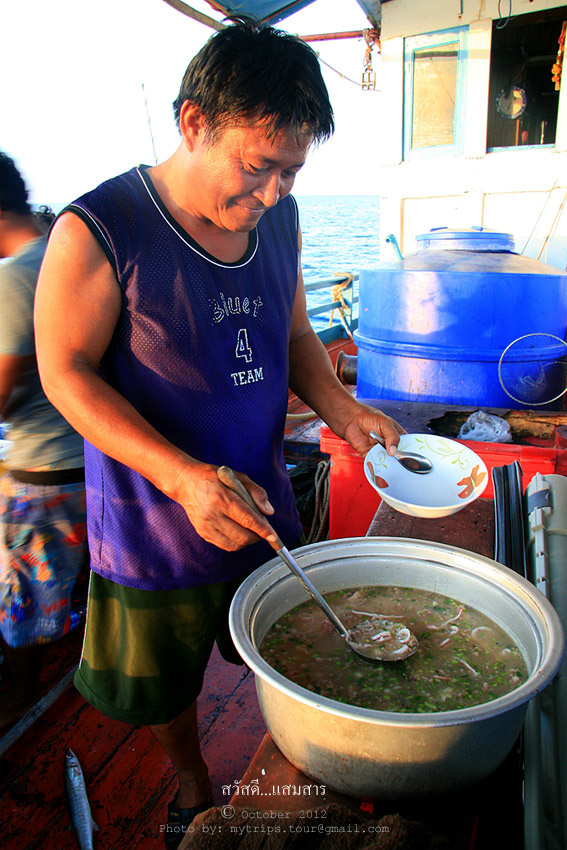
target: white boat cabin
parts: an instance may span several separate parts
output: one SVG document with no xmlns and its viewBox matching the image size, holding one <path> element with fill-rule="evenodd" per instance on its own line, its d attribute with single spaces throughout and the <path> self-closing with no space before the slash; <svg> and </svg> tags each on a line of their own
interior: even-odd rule
<svg viewBox="0 0 567 850">
<path fill-rule="evenodd" d="M 514 234 L 515 250 L 565 270 L 567 266 L 567 89 L 561 83 L 567 15 L 567 5 L 551 0 L 424 0 L 381 0 L 381 56 L 377 84 L 381 91 L 381 123 L 374 147 L 377 192 L 381 195 L 381 257 L 390 260 L 393 248 L 386 241 L 390 233 L 395 236 L 404 255 L 416 250 L 415 236 L 435 227 L 466 228 L 478 226 Z"/>
</svg>

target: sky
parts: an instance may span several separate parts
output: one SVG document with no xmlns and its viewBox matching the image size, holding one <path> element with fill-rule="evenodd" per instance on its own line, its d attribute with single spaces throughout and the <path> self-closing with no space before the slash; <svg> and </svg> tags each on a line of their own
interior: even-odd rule
<svg viewBox="0 0 567 850">
<path fill-rule="evenodd" d="M 187 64 L 214 31 L 177 12 L 162 0 L 0 0 L 0 31 L 3 37 L 0 53 L 0 148 L 14 158 L 26 180 L 32 203 L 61 206 L 103 181 L 140 163 L 154 164 L 153 135 L 158 162 L 170 156 L 180 142 L 171 107 Z M 311 44 L 324 62 L 322 69 L 335 112 L 336 132 L 331 140 L 310 152 L 306 165 L 298 177 L 293 191 L 298 195 L 354 195 L 371 193 L 372 141 L 379 120 L 380 92 L 360 89 L 366 43 L 361 38 Z M 369 23 L 355 0 L 319 0 L 276 26 L 299 35 L 367 29 Z M 220 18 L 204 0 L 186 0 L 191 6 L 213 17 Z M 379 78 L 379 57 L 374 50 L 373 64 Z"/>
</svg>

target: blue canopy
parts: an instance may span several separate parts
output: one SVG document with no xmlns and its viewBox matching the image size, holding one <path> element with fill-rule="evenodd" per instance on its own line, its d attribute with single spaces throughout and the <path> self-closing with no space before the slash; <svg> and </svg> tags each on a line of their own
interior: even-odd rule
<svg viewBox="0 0 567 850">
<path fill-rule="evenodd" d="M 282 20 L 314 2 L 314 0 L 229 0 L 229 3 L 225 0 L 215 1 L 210 4 L 225 11 L 227 15 L 244 14 L 266 23 L 274 24 Z M 380 19 L 380 9 L 382 0 L 356 0 L 367 16 L 372 26 L 378 26 Z M 321 23 L 323 29 L 325 24 L 324 4 L 321 2 Z"/>
<path fill-rule="evenodd" d="M 272 24 L 282 20 L 290 15 L 311 4 L 315 0 L 293 0 L 286 2 L 283 0 L 232 0 L 232 2 L 223 2 L 213 5 L 219 5 L 226 11 L 227 15 L 244 14 Z"/>
</svg>

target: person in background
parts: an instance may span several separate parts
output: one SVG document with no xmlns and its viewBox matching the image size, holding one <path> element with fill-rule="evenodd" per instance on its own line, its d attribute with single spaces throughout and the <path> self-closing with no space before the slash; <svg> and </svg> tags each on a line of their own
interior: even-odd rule
<svg viewBox="0 0 567 850">
<path fill-rule="evenodd" d="M 45 645 L 61 637 L 69 629 L 71 596 L 76 578 L 87 554 L 84 479 L 83 441 L 47 399 L 41 387 L 36 360 L 33 321 L 33 306 L 37 280 L 46 245 L 46 220 L 35 216 L 29 205 L 26 186 L 12 159 L 0 151 L 0 259 L 6 260 L 0 264 L 0 416 L 6 428 L 5 437 L 12 443 L 3 465 L 6 471 L 0 479 L 0 634 L 8 680 L 7 685 L 0 693 L 0 729 L 20 718 L 37 699 L 40 667 Z"/>
<path fill-rule="evenodd" d="M 36 304 L 36 328 L 41 377 L 48 396 L 85 438 L 89 541 L 92 568 L 84 649 L 75 685 L 90 702 L 110 717 L 150 727 L 175 767 L 180 785 L 163 832 L 167 848 L 175 848 L 195 815 L 213 804 L 211 782 L 199 747 L 196 703 L 215 638 L 226 660 L 239 662 L 228 632 L 228 607 L 242 578 L 273 557 L 267 515 L 287 547 L 299 544 L 301 529 L 282 449 L 289 386 L 361 454 L 373 445 L 368 432 L 378 430 L 393 453 L 402 429 L 388 417 L 357 402 L 336 378 L 329 358 L 308 320 L 301 268 L 298 211 L 290 190 L 312 144 L 326 139 L 333 130 L 332 110 L 314 50 L 297 38 L 243 19 L 215 34 L 188 65 L 174 109 L 182 141 L 170 159 L 154 167 L 141 166 L 106 182 L 69 206 L 54 225 L 40 278 Z M 218 466 L 230 465 L 259 508 L 257 514 L 217 477 Z"/>
</svg>

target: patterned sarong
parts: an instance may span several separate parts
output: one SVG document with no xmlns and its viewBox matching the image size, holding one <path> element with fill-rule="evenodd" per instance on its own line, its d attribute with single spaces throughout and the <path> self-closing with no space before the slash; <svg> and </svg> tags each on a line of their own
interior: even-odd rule
<svg viewBox="0 0 567 850">
<path fill-rule="evenodd" d="M 84 482 L 58 485 L 41 485 L 18 482 L 9 473 L 0 477 L 0 633 L 8 645 L 16 647 L 50 642 L 59 638 L 69 630 L 71 597 L 76 578 L 87 556 L 86 537 L 86 515 Z"/>
</svg>

